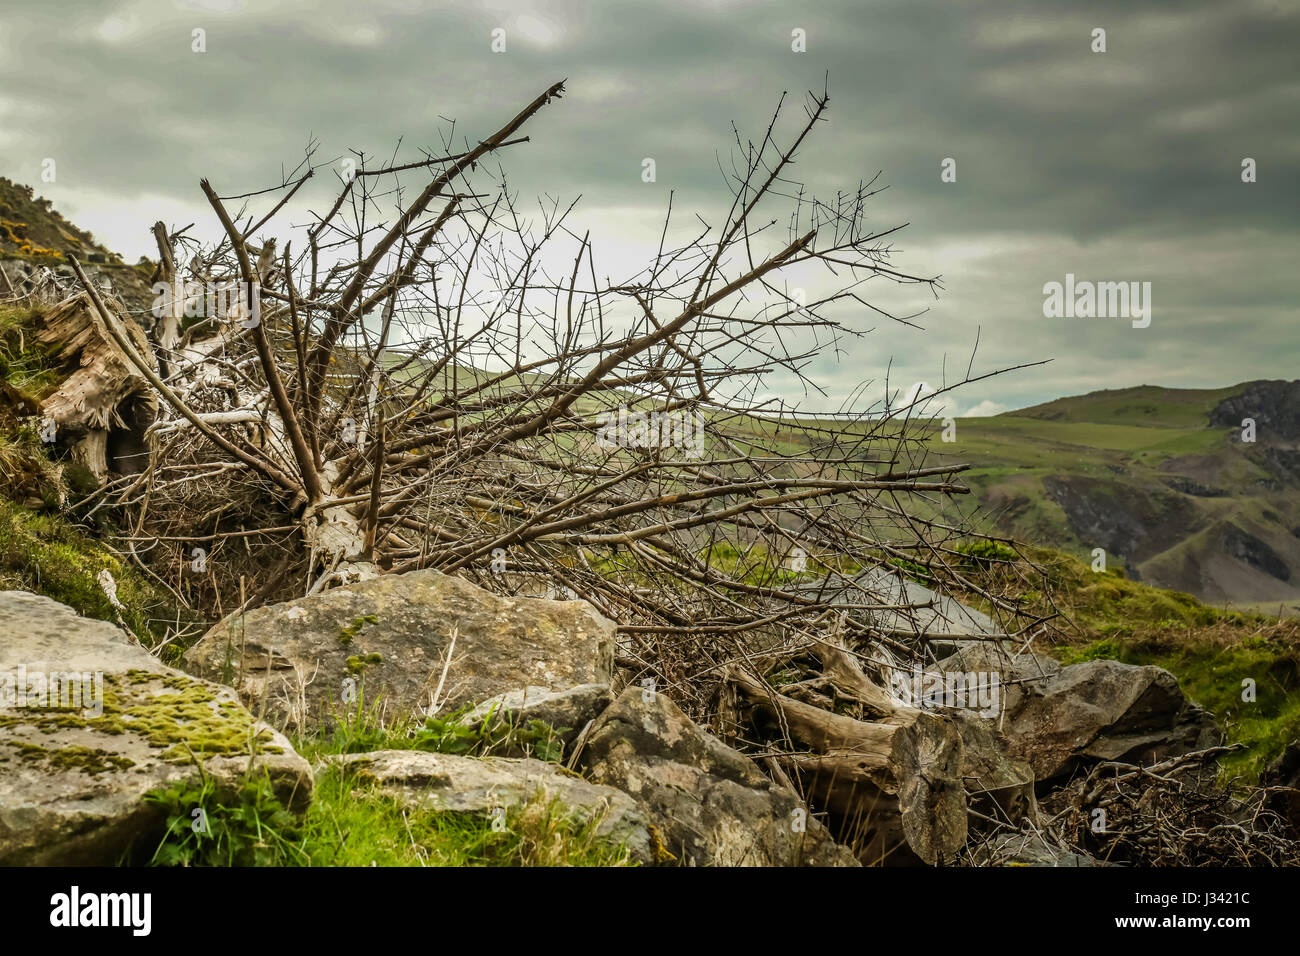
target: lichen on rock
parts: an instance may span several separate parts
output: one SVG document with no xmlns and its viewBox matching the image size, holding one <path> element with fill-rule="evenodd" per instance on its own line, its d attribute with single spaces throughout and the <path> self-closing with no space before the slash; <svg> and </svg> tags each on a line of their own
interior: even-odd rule
<svg viewBox="0 0 1300 956">
<path fill-rule="evenodd" d="M 0 592 L 0 677 L 5 692 L 0 707 L 0 864 L 112 864 L 135 841 L 153 837 L 160 825 L 157 809 L 143 798 L 147 792 L 181 781 L 204 778 L 225 789 L 237 789 L 247 772 L 266 772 L 282 802 L 300 812 L 307 806 L 312 788 L 311 769 L 285 739 L 242 707 L 231 690 L 164 666 L 112 624 L 84 618 L 50 599 L 22 592 Z M 26 687 L 50 687 L 50 675 L 93 675 L 95 692 L 79 696 L 71 708 L 51 690 L 26 699 Z M 10 693 L 19 680 L 25 683 L 22 696 Z"/>
</svg>

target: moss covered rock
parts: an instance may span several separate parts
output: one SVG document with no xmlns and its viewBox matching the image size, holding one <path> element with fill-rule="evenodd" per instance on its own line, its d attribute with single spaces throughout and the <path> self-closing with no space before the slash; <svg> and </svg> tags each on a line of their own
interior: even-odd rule
<svg viewBox="0 0 1300 956">
<path fill-rule="evenodd" d="M 0 591 L 0 864 L 114 864 L 133 843 L 158 839 L 164 822 L 158 808 L 143 799 L 149 790 L 206 775 L 220 788 L 238 789 L 247 773 L 268 775 L 281 801 L 301 812 L 310 800 L 313 782 L 310 768 L 282 736 L 249 714 L 230 690 L 165 666 L 113 624 L 81 617 L 57 601 L 24 592 Z"/>
<path fill-rule="evenodd" d="M 580 825 L 594 825 L 595 836 L 623 846 L 633 861 L 643 864 L 654 862 L 648 823 L 644 811 L 621 790 L 592 783 L 551 763 L 525 758 L 487 757 L 480 758 L 407 750 L 391 750 L 332 757 L 331 763 L 355 771 L 357 783 L 377 785 L 383 795 L 392 796 L 411 809 L 471 814 L 492 819 L 499 813 L 513 811 L 535 802 L 552 808 Z"/>
</svg>

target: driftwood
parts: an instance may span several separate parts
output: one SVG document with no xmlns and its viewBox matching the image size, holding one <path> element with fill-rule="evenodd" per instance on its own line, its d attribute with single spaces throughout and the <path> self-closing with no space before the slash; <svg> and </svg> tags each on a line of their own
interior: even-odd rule
<svg viewBox="0 0 1300 956">
<path fill-rule="evenodd" d="M 1015 821 L 1036 816 L 1033 768 L 1008 754 L 1005 742 L 991 723 L 964 710 L 951 710 L 942 715 L 954 724 L 963 744 L 960 774 L 972 809 L 994 814 L 1001 819 Z M 891 716 L 906 708 L 872 681 L 855 656 L 836 635 L 818 646 L 824 676 L 842 695 L 858 702 L 865 709 L 877 715 Z"/>
<path fill-rule="evenodd" d="M 738 669 L 730 674 L 730 680 L 754 706 L 757 713 L 780 728 L 793 742 L 809 747 L 812 753 L 775 755 L 774 759 L 801 782 L 809 799 L 839 817 L 839 839 L 850 843 L 864 862 L 881 862 L 904 846 L 923 861 L 932 864 L 948 859 L 962 846 L 966 837 L 966 798 L 960 774 L 963 747 L 955 726 L 941 716 L 914 709 L 900 708 L 879 722 L 866 722 L 839 715 L 777 693 Z"/>
<path fill-rule="evenodd" d="M 883 716 L 893 715 L 902 705 L 870 678 L 837 633 L 831 638 L 819 644 L 816 652 L 821 659 L 823 675 L 841 693 L 856 700 L 873 713 Z"/>
</svg>

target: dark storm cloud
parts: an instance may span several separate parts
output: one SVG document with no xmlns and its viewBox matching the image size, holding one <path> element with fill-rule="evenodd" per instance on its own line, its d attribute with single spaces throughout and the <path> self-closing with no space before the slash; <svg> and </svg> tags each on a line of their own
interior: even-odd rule
<svg viewBox="0 0 1300 956">
<path fill-rule="evenodd" d="M 945 294 L 935 303 L 912 288 L 883 291 L 881 302 L 905 312 L 928 307 L 925 333 L 852 316 L 877 333 L 846 344 L 847 356 L 820 364 L 817 375 L 833 408 L 863 378 L 882 380 L 889 355 L 896 387 L 964 371 L 978 330 L 977 371 L 1051 357 L 1052 365 L 983 383 L 956 400 L 957 409 L 1012 407 L 1086 389 L 1149 383 L 1206 387 L 1254 377 L 1294 377 L 1300 363 L 1295 272 L 1300 171 L 1299 82 L 1294 65 L 1300 10 L 1277 2 L 1002 2 L 658 3 L 176 2 L 123 0 L 0 6 L 0 173 L 32 184 L 109 244 L 132 256 L 152 251 L 147 229 L 153 219 L 209 221 L 196 181 L 207 175 L 223 193 L 269 185 L 297 163 L 310 136 L 320 140 L 319 160 L 355 149 L 386 156 L 403 135 L 406 154 L 441 145 L 442 117 L 455 117 L 457 138 L 484 136 L 553 81 L 568 76 L 570 93 L 529 124 L 532 141 L 503 157 L 513 186 L 526 195 L 584 196 L 575 221 L 608 243 L 602 269 L 617 277 L 634 271 L 674 189 L 674 208 L 717 220 L 728 198 L 719 170 L 732 152 L 732 120 L 745 136 L 760 136 L 783 90 L 797 119 L 802 93 L 829 78 L 832 114 L 801 153 L 797 174 L 823 195 L 881 171 L 890 188 L 872 204 L 873 224 L 912 223 L 898 238 L 902 268 L 944 278 Z M 1069 273 L 1089 279 L 1152 281 L 1155 312 L 1148 330 L 1109 320 L 1044 319 L 1041 287 Z M 1249 155 L 1259 162 L 1259 183 L 1240 182 L 1240 162 Z M 38 182 L 44 157 L 58 160 L 58 183 Z M 491 53 L 490 30 L 505 27 L 509 52 Z M 641 159 L 656 158 L 658 183 L 640 182 Z M 790 30 L 807 30 L 808 53 L 791 53 Z M 1107 53 L 1090 52 L 1092 28 L 1107 30 Z M 191 53 L 191 30 L 206 29 L 208 53 Z M 944 157 L 957 160 L 957 183 L 939 181 Z"/>
</svg>

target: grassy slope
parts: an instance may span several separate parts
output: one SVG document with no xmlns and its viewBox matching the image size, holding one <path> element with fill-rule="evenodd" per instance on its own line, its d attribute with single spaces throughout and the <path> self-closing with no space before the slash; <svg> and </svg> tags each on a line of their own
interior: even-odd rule
<svg viewBox="0 0 1300 956">
<path fill-rule="evenodd" d="M 1148 425 L 1170 428 L 1203 428 L 1208 413 L 1223 399 L 1239 393 L 1244 388 L 1241 384 L 1219 389 L 1173 389 L 1154 386 L 1140 386 L 1126 389 L 1098 391 L 1081 396 L 1065 397 L 1008 414 L 1002 417 L 1025 417 L 1053 421 Z"/>
<path fill-rule="evenodd" d="M 31 189 L 0 177 L 0 255 L 24 258 L 45 262 L 59 261 L 70 251 L 83 258 L 93 256 L 117 259 L 96 243 L 92 236 L 66 220 L 53 209 L 49 202 L 33 195 Z"/>
</svg>

